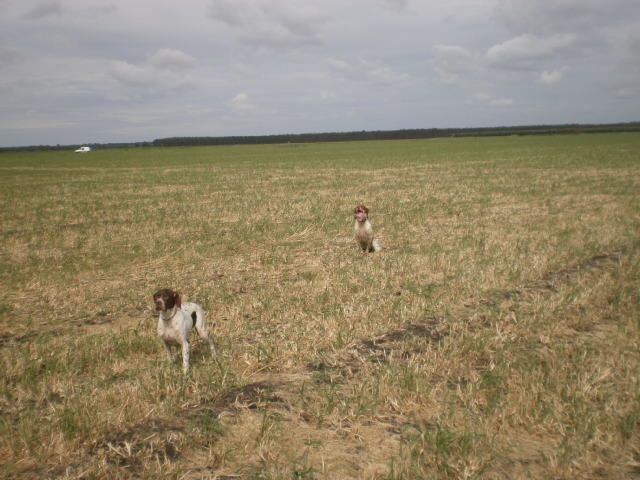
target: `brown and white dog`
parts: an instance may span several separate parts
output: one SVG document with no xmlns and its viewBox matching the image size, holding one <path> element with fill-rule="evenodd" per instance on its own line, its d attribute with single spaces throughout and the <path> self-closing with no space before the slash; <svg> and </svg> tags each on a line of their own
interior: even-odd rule
<svg viewBox="0 0 640 480">
<path fill-rule="evenodd" d="M 174 345 L 182 348 L 183 373 L 188 373 L 190 358 L 190 352 L 189 337 L 192 329 L 195 328 L 200 337 L 209 344 L 212 354 L 215 355 L 215 348 L 208 334 L 205 319 L 205 313 L 201 306 L 195 303 L 189 302 L 182 304 L 180 294 L 170 289 L 166 288 L 158 291 L 153 295 L 156 311 L 160 312 L 157 328 L 158 335 L 164 344 L 168 360 L 172 362 L 173 358 L 171 349 Z"/>
<path fill-rule="evenodd" d="M 374 235 L 373 229 L 368 217 L 369 209 L 363 204 L 359 204 L 354 209 L 354 217 L 355 221 L 354 226 L 354 236 L 357 243 L 363 252 L 377 252 L 382 249 Z"/>
</svg>

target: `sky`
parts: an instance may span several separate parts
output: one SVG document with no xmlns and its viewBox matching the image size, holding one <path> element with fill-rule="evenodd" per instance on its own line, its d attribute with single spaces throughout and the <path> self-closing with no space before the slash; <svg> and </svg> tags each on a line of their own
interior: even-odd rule
<svg viewBox="0 0 640 480">
<path fill-rule="evenodd" d="M 219 0 L 0 0 L 0 147 L 15 146 L 149 141 L 172 136 L 257 135 L 344 131 L 507 126 L 517 125 L 640 121 L 640 0 L 627 0 Z"/>
</svg>

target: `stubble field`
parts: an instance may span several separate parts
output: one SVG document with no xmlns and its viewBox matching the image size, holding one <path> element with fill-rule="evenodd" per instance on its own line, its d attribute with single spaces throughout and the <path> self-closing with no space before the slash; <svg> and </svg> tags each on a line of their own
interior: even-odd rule
<svg viewBox="0 0 640 480">
<path fill-rule="evenodd" d="M 107 150 L 84 154 L 45 152 L 0 154 L 0 288 L 0 476 L 7 478 L 245 478 L 249 479 L 580 478 L 639 478 L 640 472 L 640 134 L 606 134 L 293 145 Z M 179 362 L 168 364 L 158 338 L 151 294 L 161 287 L 171 287 L 204 306 L 219 354 L 213 359 L 203 342 L 192 341 L 192 372 L 183 378 Z M 384 250 L 375 254 L 360 254 L 352 240 L 352 208 L 366 202 Z"/>
</svg>

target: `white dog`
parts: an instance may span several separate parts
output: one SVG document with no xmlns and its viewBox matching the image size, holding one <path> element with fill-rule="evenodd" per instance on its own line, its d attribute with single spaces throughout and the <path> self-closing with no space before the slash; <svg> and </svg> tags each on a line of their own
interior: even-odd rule
<svg viewBox="0 0 640 480">
<path fill-rule="evenodd" d="M 215 355 L 215 347 L 209 337 L 205 321 L 205 313 L 201 306 L 195 303 L 189 302 L 182 304 L 179 294 L 170 289 L 161 289 L 153 295 L 154 302 L 159 315 L 157 330 L 158 335 L 163 341 L 169 362 L 174 359 L 170 347 L 177 346 L 182 347 L 183 370 L 185 374 L 188 372 L 190 360 L 189 335 L 194 327 L 201 338 L 209 344 L 212 354 Z"/>
</svg>

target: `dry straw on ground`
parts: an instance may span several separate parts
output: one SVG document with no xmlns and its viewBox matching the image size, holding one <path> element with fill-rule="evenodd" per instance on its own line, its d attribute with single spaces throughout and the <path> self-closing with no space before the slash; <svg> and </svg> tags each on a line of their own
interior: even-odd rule
<svg viewBox="0 0 640 480">
<path fill-rule="evenodd" d="M 633 478 L 640 475 L 639 233 L 640 135 L 615 134 L 302 145 L 96 151 L 81 158 L 65 153 L 1 154 L 1 320 L 0 473 L 5 478 L 377 478 Z M 204 345 L 194 340 L 191 375 L 183 379 L 179 365 L 166 365 L 156 330 L 150 294 L 168 285 L 205 306 L 220 355 L 212 359 Z M 351 239 L 351 209 L 364 200 L 386 250 L 374 255 L 360 254 Z"/>
</svg>

